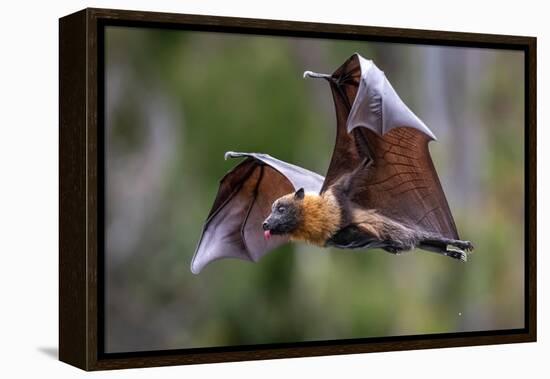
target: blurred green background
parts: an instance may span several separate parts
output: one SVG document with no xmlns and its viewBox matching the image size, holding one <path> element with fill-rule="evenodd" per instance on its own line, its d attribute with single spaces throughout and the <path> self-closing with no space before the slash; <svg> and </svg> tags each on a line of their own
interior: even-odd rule
<svg viewBox="0 0 550 379">
<path fill-rule="evenodd" d="M 524 108 L 523 53 L 514 51 L 243 35 L 108 26 L 105 36 L 106 110 L 106 279 L 105 350 L 113 352 L 287 342 L 518 328 L 524 327 L 524 197 L 523 180 Z M 218 180 L 237 163 L 222 159 L 226 150 L 264 152 L 325 175 L 331 155 L 335 132 L 335 118 L 329 86 L 325 81 L 301 79 L 304 70 L 331 73 L 355 51 L 372 60 L 382 69 L 403 100 L 434 132 L 439 139 L 429 146 L 462 239 L 472 240 L 476 248 L 466 265 L 426 251 L 397 256 L 377 250 L 349 251 L 294 244 L 281 248 L 254 264 L 238 260 L 223 260 L 212 263 L 197 277 L 188 268 L 204 222 L 217 191 Z"/>
</svg>

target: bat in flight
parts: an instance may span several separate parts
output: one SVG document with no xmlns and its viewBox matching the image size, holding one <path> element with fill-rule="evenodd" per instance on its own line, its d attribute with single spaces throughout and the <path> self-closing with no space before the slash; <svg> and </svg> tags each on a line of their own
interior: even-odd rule
<svg viewBox="0 0 550 379">
<path fill-rule="evenodd" d="M 381 70 L 371 61 L 355 53 L 331 75 L 306 71 L 303 77 L 322 78 L 329 83 L 335 106 L 337 125 L 335 145 L 326 177 L 274 158 L 266 154 L 227 152 L 225 158 L 245 158 L 222 178 L 216 198 L 206 221 L 191 264 L 191 271 L 197 275 L 209 262 L 224 258 L 236 258 L 257 262 L 265 254 L 290 241 L 300 241 L 323 247 L 335 247 L 345 249 L 366 249 L 377 248 L 396 254 L 419 248 L 463 261 L 467 261 L 467 254 L 474 246 L 468 241 L 460 240 L 453 218 L 429 152 L 428 145 L 435 137 L 428 127 L 403 103 Z"/>
</svg>

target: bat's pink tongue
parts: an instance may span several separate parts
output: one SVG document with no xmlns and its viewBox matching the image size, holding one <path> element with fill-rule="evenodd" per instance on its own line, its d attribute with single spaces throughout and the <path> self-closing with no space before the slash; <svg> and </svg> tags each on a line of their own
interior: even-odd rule
<svg viewBox="0 0 550 379">
<path fill-rule="evenodd" d="M 271 233 L 270 230 L 265 230 L 264 233 L 264 238 L 267 242 L 271 237 Z"/>
</svg>

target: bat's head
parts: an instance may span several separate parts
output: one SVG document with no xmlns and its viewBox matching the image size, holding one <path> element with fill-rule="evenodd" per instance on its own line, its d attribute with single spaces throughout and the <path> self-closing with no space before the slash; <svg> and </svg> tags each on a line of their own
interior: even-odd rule
<svg viewBox="0 0 550 379">
<path fill-rule="evenodd" d="M 302 205 L 305 194 L 303 188 L 301 188 L 293 193 L 288 194 L 277 199 L 272 205 L 272 210 L 269 216 L 265 220 L 262 225 L 264 232 L 264 236 L 266 240 L 270 238 L 272 234 L 277 235 L 287 234 L 291 233 L 297 229 L 302 219 Z"/>
</svg>

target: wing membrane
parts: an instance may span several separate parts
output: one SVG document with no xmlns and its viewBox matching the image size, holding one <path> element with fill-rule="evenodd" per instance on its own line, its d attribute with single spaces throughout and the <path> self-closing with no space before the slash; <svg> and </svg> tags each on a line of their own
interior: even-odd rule
<svg viewBox="0 0 550 379">
<path fill-rule="evenodd" d="M 407 225 L 449 238 L 459 239 L 455 224 L 428 149 L 428 143 L 436 138 L 427 127 L 399 98 L 382 71 L 378 70 L 374 64 L 355 54 L 332 74 L 330 83 L 336 110 L 337 124 L 337 133 L 334 151 L 322 190 L 323 192 L 345 174 L 355 172 L 350 197 L 353 202 L 366 209 L 375 209 L 382 214 L 395 219 Z M 365 161 L 372 162 L 361 168 Z"/>
</svg>

